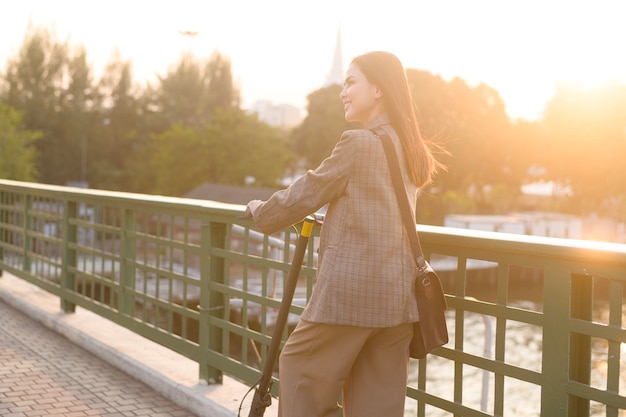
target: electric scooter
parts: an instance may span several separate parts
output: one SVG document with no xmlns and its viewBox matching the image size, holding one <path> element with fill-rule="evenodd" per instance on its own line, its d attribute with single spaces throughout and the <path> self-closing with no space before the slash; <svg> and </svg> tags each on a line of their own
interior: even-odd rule
<svg viewBox="0 0 626 417">
<path fill-rule="evenodd" d="M 316 221 L 321 221 L 315 216 L 307 216 L 304 221 L 297 241 L 295 251 L 289 271 L 281 303 L 275 325 L 270 345 L 264 365 L 261 378 L 257 384 L 248 417 L 263 417 L 265 411 L 271 404 L 271 400 L 272 376 L 276 360 L 278 356 L 282 339 L 282 335 L 286 324 L 304 257 L 308 242 L 313 226 Z"/>
</svg>

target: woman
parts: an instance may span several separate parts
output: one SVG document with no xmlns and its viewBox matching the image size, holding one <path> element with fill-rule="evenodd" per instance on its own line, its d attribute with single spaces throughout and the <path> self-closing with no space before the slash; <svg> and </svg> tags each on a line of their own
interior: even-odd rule
<svg viewBox="0 0 626 417">
<path fill-rule="evenodd" d="M 316 169 L 307 173 L 287 188 L 277 192 L 265 202 L 255 200 L 248 203 L 247 212 L 262 231 L 269 234 L 286 228 L 328 204 L 321 232 L 317 275 L 314 290 L 297 326 L 288 339 L 279 359 L 280 396 L 279 417 L 324 417 L 337 415 L 337 399 L 343 393 L 343 415 L 347 417 L 403 417 L 408 368 L 409 346 L 412 336 L 412 323 L 419 320 L 414 293 L 415 264 L 403 224 L 381 140 L 372 130 L 389 135 L 396 149 L 407 194 L 414 212 L 418 189 L 430 182 L 438 167 L 427 142 L 420 136 L 412 99 L 403 66 L 397 57 L 390 53 L 377 51 L 355 57 L 347 71 L 341 96 L 347 121 L 363 123 L 364 129 L 346 131 L 329 157 Z"/>
</svg>

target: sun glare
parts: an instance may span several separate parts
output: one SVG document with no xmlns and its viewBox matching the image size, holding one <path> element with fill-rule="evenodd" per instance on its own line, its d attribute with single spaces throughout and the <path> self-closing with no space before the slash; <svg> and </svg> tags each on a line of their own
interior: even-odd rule
<svg viewBox="0 0 626 417">
<path fill-rule="evenodd" d="M 413 13 L 407 13 L 405 0 L 388 0 L 382 10 L 364 8 L 359 0 L 322 1 L 322 6 L 310 10 L 287 0 L 247 1 L 242 15 L 240 2 L 224 2 L 208 5 L 188 0 L 180 0 L 175 8 L 156 2 L 149 10 L 151 19 L 144 19 L 146 9 L 143 3 L 113 1 L 99 12 L 99 20 L 84 19 L 73 1 L 18 5 L 0 16 L 0 60 L 8 58 L 19 46 L 28 16 L 36 23 L 54 23 L 61 38 L 71 34 L 74 41 L 86 46 L 92 61 L 103 68 L 116 45 L 124 59 L 131 59 L 138 79 L 151 78 L 163 72 L 186 50 L 207 57 L 216 48 L 231 59 L 234 71 L 243 87 L 244 101 L 267 100 L 302 103 L 314 87 L 323 82 L 331 62 L 338 25 L 340 25 L 345 64 L 355 55 L 372 49 L 385 49 L 398 54 L 406 66 L 439 75 L 448 80 L 458 76 L 473 86 L 483 82 L 499 92 L 513 118 L 538 118 L 555 91 L 555 83 L 574 82 L 585 88 L 593 88 L 609 81 L 626 82 L 626 62 L 622 53 L 626 30 L 623 20 L 623 2 L 613 0 L 572 2 L 563 0 L 514 2 L 445 0 L 438 2 L 416 2 Z M 183 36 L 179 31 L 198 31 L 197 37 Z M 114 31 L 109 31 L 112 20 L 116 22 Z"/>
</svg>

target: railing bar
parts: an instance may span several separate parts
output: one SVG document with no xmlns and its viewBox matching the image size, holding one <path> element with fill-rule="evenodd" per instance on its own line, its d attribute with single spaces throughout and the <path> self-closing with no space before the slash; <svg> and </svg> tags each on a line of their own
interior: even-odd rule
<svg viewBox="0 0 626 417">
<path fill-rule="evenodd" d="M 178 206 L 149 201 L 135 201 L 131 198 L 92 196 L 87 194 L 99 192 L 95 189 L 85 193 L 52 192 L 42 184 L 43 191 L 31 186 L 26 194 L 23 187 L 4 188 L 7 181 L 0 180 L 0 188 L 4 194 L 0 206 L 9 206 L 10 210 L 4 210 L 3 219 L 8 224 L 0 226 L 0 246 L 3 252 L 1 261 L 8 271 L 16 271 L 21 277 L 52 292 L 61 293 L 53 281 L 58 268 L 63 269 L 63 263 L 54 256 L 55 245 L 78 252 L 77 262 L 71 270 L 77 278 L 68 289 L 67 299 L 116 320 L 124 321 L 114 309 L 97 301 L 114 288 L 117 281 L 116 264 L 120 259 L 116 253 L 116 243 L 112 243 L 112 250 L 108 250 L 108 233 L 112 233 L 111 243 L 120 239 L 116 219 L 101 218 L 101 210 L 120 208 L 152 210 L 152 218 L 142 217 L 141 223 L 146 225 L 145 229 L 129 231 L 129 235 L 136 241 L 138 252 L 143 255 L 128 260 L 130 265 L 137 265 L 137 276 L 144 275 L 143 283 L 132 284 L 131 298 L 137 299 L 137 305 L 151 306 L 164 317 L 175 318 L 178 333 L 178 314 L 181 315 L 183 337 L 188 337 L 192 318 L 189 307 L 192 288 L 199 285 L 199 277 L 193 277 L 192 254 L 201 252 L 201 246 L 191 243 L 191 217 L 204 215 L 216 224 L 224 225 L 226 230 L 238 233 L 230 222 L 237 222 L 233 215 L 211 207 L 217 215 L 207 214 L 206 208 Z M 549 352 L 551 356 L 541 364 L 553 370 L 557 362 L 559 371 L 551 373 L 544 369 L 539 372 L 518 368 L 510 364 L 480 356 L 476 358 L 449 348 L 440 349 L 433 355 L 458 362 L 460 369 L 476 364 L 479 368 L 493 372 L 508 384 L 511 378 L 535 384 L 542 392 L 542 411 L 552 417 L 562 417 L 562 387 L 567 387 L 568 379 L 559 376 L 568 374 L 563 356 L 550 341 L 558 337 L 558 346 L 564 345 L 559 341 L 568 339 L 572 332 L 604 339 L 609 342 L 606 381 L 607 391 L 591 389 L 593 400 L 607 406 L 606 416 L 616 416 L 623 397 L 618 395 L 620 366 L 624 362 L 620 344 L 626 340 L 626 331 L 623 327 L 623 288 L 626 278 L 623 273 L 626 268 L 626 251 L 615 246 L 604 249 L 587 249 L 587 243 L 554 241 L 530 238 L 473 237 L 470 233 L 457 239 L 451 231 L 433 233 L 429 228 L 421 236 L 428 253 L 439 246 L 444 249 L 435 252 L 439 255 L 450 254 L 458 258 L 482 259 L 510 265 L 520 265 L 558 272 L 558 286 L 553 281 L 554 277 L 545 277 L 543 305 L 540 311 L 509 306 L 508 281 L 504 292 L 500 276 L 498 280 L 497 303 L 474 302 L 466 298 L 467 276 L 462 277 L 456 292 L 447 294 L 450 308 L 455 309 L 464 323 L 468 311 L 497 317 L 500 322 L 496 333 L 511 332 L 507 323 L 514 321 L 544 327 L 543 355 Z M 280 304 L 279 298 L 268 299 L 271 288 L 268 284 L 273 273 L 280 274 L 288 269 L 289 259 L 280 260 L 272 259 L 272 244 L 281 242 L 273 237 L 269 240 L 264 235 L 262 241 L 264 256 L 250 254 L 251 233 L 248 227 L 244 240 L 247 247 L 243 254 L 227 248 L 230 236 L 224 240 L 224 247 L 210 251 L 212 257 L 219 257 L 224 264 L 222 281 L 227 285 L 210 287 L 214 295 L 237 302 L 244 306 L 246 324 L 252 318 L 249 314 L 257 303 L 265 314 Z M 590 322 L 583 318 L 564 317 L 565 305 L 554 306 L 555 302 L 562 304 L 561 287 L 567 284 L 560 272 L 575 273 L 584 270 L 601 279 L 616 281 L 609 290 L 611 299 L 607 305 L 610 311 L 608 324 Z M 81 229 L 81 239 L 88 238 L 87 242 L 67 244 L 65 239 L 58 239 L 43 228 L 45 224 L 58 222 L 55 214 L 64 215 L 63 210 L 56 202 L 69 197 L 77 204 L 83 205 L 97 214 L 91 222 L 86 217 L 68 220 L 73 227 Z M 166 334 L 163 330 L 143 330 L 149 324 L 144 322 L 135 329 L 140 333 L 150 333 L 161 343 L 188 352 L 195 351 L 189 341 Z M 217 321 L 210 326 L 223 328 L 223 335 L 242 333 L 248 342 L 258 340 L 265 350 L 269 341 L 263 334 L 247 330 L 243 326 L 225 327 Z M 152 298 L 152 289 L 147 283 L 156 276 L 163 279 L 164 286 L 157 295 L 168 293 L 170 299 L 178 294 L 178 284 L 182 286 L 181 305 L 173 305 L 172 300 Z M 303 266 L 302 273 L 306 278 L 307 298 L 311 292 L 315 270 L 310 259 L 315 256 L 313 241 L 309 242 L 307 266 Z M 228 364 L 229 370 L 225 372 L 258 376 L 258 371 L 253 371 L 242 361 L 223 359 L 220 363 Z M 167 229 L 163 223 L 147 226 L 147 221 L 170 219 L 183 224 L 182 239 L 178 229 Z M 455 405 L 450 398 L 450 406 L 443 407 L 461 416 L 484 415 L 465 410 L 461 404 Z M 242 262 L 241 276 L 242 284 L 230 285 L 228 273 L 235 272 L 236 262 Z M 260 269 L 262 286 L 257 294 L 251 284 L 255 267 Z M 279 253 L 289 255 L 290 230 L 286 230 Z M 213 317 L 230 324 L 231 314 L 229 308 Z M 419 394 L 419 403 L 428 407 L 439 400 Z M 463 322 L 456 336 L 469 334 Z M 266 329 L 271 325 L 270 321 L 264 313 L 261 319 Z M 141 314 L 149 321 L 152 313 L 143 308 Z M 293 305 L 292 312 L 301 313 L 303 306 Z M 435 361 L 429 361 L 428 370 L 433 374 Z M 222 348 L 229 346 L 227 336 L 221 343 Z M 208 357 L 224 357 L 208 351 Z M 560 408 L 551 406 L 548 401 L 556 401 Z M 423 381 L 431 381 L 427 376 L 424 367 Z M 21 210 L 15 210 L 13 200 L 19 204 Z M 508 357 L 507 346 L 503 344 L 503 350 Z M 460 344 L 466 349 L 468 339 Z M 82 294 L 75 294 L 80 285 Z M 558 320 L 550 314 L 559 313 Z M 251 345 L 244 344 L 249 353 Z M 493 414 L 498 415 L 497 404 Z M 605 396 L 611 401 L 603 403 Z M 24 268 L 30 266 L 32 273 Z M 502 401 L 509 400 L 502 395 Z M 502 340 L 510 340 L 504 335 Z M 28 199 L 32 204 L 25 204 Z"/>
<path fill-rule="evenodd" d="M 175 279 L 179 281 L 186 282 L 192 285 L 199 285 L 201 282 L 199 276 L 184 275 L 181 273 L 175 271 L 171 272 L 168 270 L 163 270 L 151 265 L 130 261 L 129 265 L 146 274 L 158 275 L 162 278 L 170 278 Z"/>
<path fill-rule="evenodd" d="M 287 264 L 290 264 L 292 261 L 292 253 L 295 253 L 296 250 L 290 251 L 291 248 L 295 248 L 295 243 L 292 243 L 292 239 L 297 240 L 299 234 L 295 233 L 290 233 L 293 231 L 291 227 L 285 237 L 285 242 L 290 244 L 285 244 L 283 250 L 282 261 Z M 278 285 L 277 281 L 279 277 L 280 279 L 282 288 L 280 292 L 284 295 L 287 284 L 287 275 L 284 271 L 280 270 L 275 270 L 274 275 L 273 294 L 276 298 L 277 294 L 277 289 Z M 284 326 L 282 338 L 284 342 L 287 338 L 289 333 L 289 326 L 288 324 Z M 303 252 L 303 261 L 305 258 L 306 254 Z M 304 262 L 300 265 L 304 264 Z M 308 247 L 308 241 L 307 244 Z"/>
<path fill-rule="evenodd" d="M 626 343 L 626 328 L 621 328 L 616 325 L 610 324 L 604 324 L 592 322 L 588 322 L 578 319 L 570 319 L 570 331 L 588 336 L 605 339 L 609 341 L 612 341 L 620 343 Z"/>
<path fill-rule="evenodd" d="M 242 331 L 248 329 L 248 304 L 245 298 L 242 301 L 242 305 L 239 310 L 239 314 L 241 321 L 240 328 L 242 329 L 241 338 L 239 341 L 239 348 L 241 352 L 242 361 L 247 364 L 248 350 L 248 343 L 254 343 L 254 341 L 249 338 L 247 331 Z M 238 225 L 232 225 L 231 228 L 238 226 L 241 230 L 239 234 L 242 238 L 242 253 L 244 259 L 248 253 L 249 245 L 249 229 Z M 247 293 L 248 285 L 248 266 L 246 262 L 242 262 L 241 265 L 242 270 L 241 275 L 241 283 L 243 291 Z M 232 309 L 232 297 L 227 294 L 229 298 L 229 313 Z M 232 277 L 229 275 L 225 281 L 230 288 L 231 282 Z"/>
<path fill-rule="evenodd" d="M 188 250 L 194 253 L 199 254 L 201 249 L 200 245 L 189 242 L 177 241 L 173 241 L 160 237 L 140 232 L 135 232 L 129 231 L 129 237 L 149 243 L 153 243 L 156 245 L 160 244 L 164 244 L 175 249 Z"/>
<path fill-rule="evenodd" d="M 501 264 L 498 265 L 497 278 L 497 306 L 501 308 L 507 308 L 508 300 L 508 274 L 509 268 L 507 264 Z M 497 315 L 496 320 L 496 327 L 495 360 L 503 362 L 505 361 L 505 352 L 506 328 L 507 320 L 506 316 Z"/>
<path fill-rule="evenodd" d="M 467 259 L 460 256 L 457 260 L 457 270 L 455 274 L 455 290 L 456 298 L 461 298 L 465 296 L 467 275 Z M 464 344 L 464 328 L 465 310 L 457 305 L 455 309 L 455 349 L 462 351 Z"/>
<path fill-rule="evenodd" d="M 128 236 L 135 241 L 137 245 L 141 244 L 141 252 L 143 261 L 142 264 L 147 264 L 148 254 L 148 245 L 145 238 L 149 229 L 149 224 L 148 220 L 152 214 L 149 212 L 145 212 L 142 221 L 142 227 L 139 229 L 145 232 L 137 232 L 132 236 Z M 147 292 L 147 281 L 144 277 L 144 293 Z M 144 305 L 144 322 L 145 320 L 146 309 Z M 139 259 L 136 261 L 139 262 Z"/>
<path fill-rule="evenodd" d="M 461 299 L 447 295 L 447 303 L 450 308 L 462 309 L 468 312 L 492 316 L 500 316 L 505 317 L 510 320 L 533 325 L 541 326 L 543 323 L 543 316 L 540 312 L 525 310 L 515 307 L 498 305 L 493 303 L 469 298 Z"/>
<path fill-rule="evenodd" d="M 467 365 L 477 368 L 486 370 L 493 373 L 502 374 L 521 381 L 532 383 L 537 385 L 541 383 L 541 372 L 531 370 L 513 365 L 478 356 L 463 352 L 452 351 L 448 349 L 441 349 L 437 351 L 437 356 L 451 360 L 456 360 L 461 361 Z"/>
<path fill-rule="evenodd" d="M 508 264 L 502 262 L 498 264 L 497 273 L 497 304 L 498 306 L 507 308 L 508 304 L 509 272 L 510 268 Z M 496 319 L 495 361 L 505 363 L 506 346 L 507 318 L 499 315 L 495 317 Z M 504 414 L 504 409 L 505 401 L 504 396 L 505 392 L 504 387 L 506 373 L 494 372 L 494 414 L 501 416 Z"/>
<path fill-rule="evenodd" d="M 258 355 L 258 350 L 254 340 L 249 336 L 249 332 L 247 330 L 241 334 L 240 348 L 242 352 L 242 358 L 248 358 L 248 347 L 250 343 L 255 351 Z M 244 259 L 248 257 L 250 249 L 250 227 L 245 227 L 240 234 L 242 237 L 242 254 Z M 241 329 L 249 329 L 248 308 L 248 300 L 244 297 L 240 311 L 241 319 Z M 249 266 L 247 261 L 241 260 L 242 270 L 242 288 L 244 292 L 248 292 L 249 276 Z M 261 362 L 260 357 L 257 357 L 257 364 L 260 370 Z M 236 226 L 241 228 L 241 226 L 233 225 L 233 230 Z M 247 363 L 247 359 L 243 362 Z M 231 284 L 230 279 L 228 284 Z"/>
<path fill-rule="evenodd" d="M 468 259 L 464 257 L 457 257 L 457 269 L 455 275 L 455 294 L 457 297 L 464 298 L 466 293 L 467 281 L 467 265 Z"/>
<path fill-rule="evenodd" d="M 76 277 L 75 285 L 78 292 L 91 299 L 92 302 L 95 301 L 95 285 L 96 279 L 91 275 L 84 273 L 84 268 L 77 267 L 75 275 Z"/>
<path fill-rule="evenodd" d="M 136 245 L 141 242 L 141 246 L 142 262 L 145 266 L 147 264 L 148 256 L 148 245 L 143 237 L 146 236 L 149 229 L 149 224 L 148 220 L 151 214 L 150 212 L 145 212 L 142 221 L 142 230 L 146 231 L 146 233 L 138 233 L 133 236 L 128 238 L 134 240 Z M 148 312 L 150 307 L 148 303 L 144 302 L 142 306 L 142 321 L 147 323 L 148 319 Z M 148 291 L 148 277 L 144 275 L 142 284 L 142 293 L 147 295 Z M 133 267 L 136 268 L 139 263 L 139 260 L 134 260 L 133 263 L 134 263 Z"/>
<path fill-rule="evenodd" d="M 455 325 L 454 346 L 457 351 L 463 351 L 465 342 L 465 309 L 455 308 Z M 465 297 L 467 274 L 467 258 L 459 257 L 457 260 L 457 270 L 455 274 L 455 291 L 456 297 Z M 455 402 L 459 403 L 463 403 L 463 377 L 464 363 L 461 361 L 454 360 L 454 390 L 453 397 Z"/>
<path fill-rule="evenodd" d="M 252 255 L 247 256 L 247 257 L 240 253 L 222 249 L 220 248 L 215 248 L 213 253 L 217 256 L 235 261 L 240 261 L 245 262 L 252 266 L 257 266 L 263 268 L 267 267 L 267 268 L 280 270 L 284 271 L 288 271 L 289 264 L 279 261 L 274 258 L 270 258 L 269 255 L 264 255 L 260 256 Z M 315 269 L 311 267 L 307 267 L 303 266 L 301 273 L 315 272 Z M 276 251 L 277 249 L 273 247 L 272 251 Z"/>
<path fill-rule="evenodd" d="M 232 322 L 217 318 L 212 319 L 212 324 L 221 329 L 237 335 L 242 336 L 246 335 L 249 339 L 264 344 L 269 344 L 271 341 L 271 337 L 266 334 L 260 333 L 251 329 L 240 326 L 233 323 Z"/>
<path fill-rule="evenodd" d="M 617 341 L 609 340 L 608 345 L 608 356 L 607 363 L 608 367 L 607 374 L 607 390 L 615 392 L 619 392 L 621 369 L 621 342 Z M 622 283 L 612 280 L 610 284 L 609 317 L 609 324 L 621 330 L 623 317 L 622 312 L 624 287 Z M 626 343 L 626 339 L 622 342 Z"/>
<path fill-rule="evenodd" d="M 96 276 L 96 267 L 98 260 L 102 261 L 104 259 L 103 255 L 97 258 L 94 252 L 95 248 L 92 242 L 88 242 L 88 226 L 77 226 L 78 232 L 78 241 L 76 242 L 80 249 L 78 256 L 82 254 L 84 259 L 85 248 L 88 248 L 90 252 L 88 256 L 90 260 L 89 264 L 84 263 L 84 270 L 89 272 L 91 276 Z M 115 286 L 108 285 L 104 270 L 102 269 L 102 275 L 99 281 L 99 301 L 104 304 L 108 304 L 109 306 L 114 308 L 115 290 Z M 78 201 L 77 205 L 79 209 L 79 219 L 88 212 L 89 206 L 84 202 Z M 110 299 L 108 303 L 106 303 L 106 289 L 109 288 Z M 110 279 L 113 281 L 114 274 Z M 80 242 L 82 238 L 84 241 Z"/>
<path fill-rule="evenodd" d="M 230 319 L 230 297 L 226 294 L 220 293 L 222 298 L 221 302 L 223 306 L 222 313 L 222 317 L 225 321 Z M 230 283 L 231 269 L 231 262 L 227 257 L 223 261 L 223 275 L 220 282 L 227 285 Z M 233 237 L 232 234 L 232 227 L 225 226 L 224 234 L 225 233 L 223 245 L 226 250 L 230 251 Z M 222 333 L 222 352 L 230 352 L 230 338 L 228 333 Z M 244 364 L 246 356 L 242 356 L 241 359 Z"/>
<path fill-rule="evenodd" d="M 171 305 L 174 299 L 173 295 L 173 291 L 174 281 L 171 275 L 167 275 L 166 279 L 168 283 L 167 297 L 168 305 Z M 167 313 L 168 323 L 168 331 L 173 334 L 174 331 L 174 319 L 172 311 L 168 309 Z M 171 266 L 171 261 L 170 264 Z"/>
<path fill-rule="evenodd" d="M 165 253 L 167 253 L 166 259 L 168 263 L 168 270 L 173 273 L 174 262 L 175 256 L 173 244 L 175 242 L 174 235 L 174 231 L 176 223 L 177 218 L 172 214 L 169 218 L 169 226 L 166 231 L 168 236 L 165 243 L 167 244 Z M 170 282 L 170 292 L 169 296 L 171 301 L 171 295 L 172 282 Z"/>
<path fill-rule="evenodd" d="M 267 297 L 268 268 L 264 267 L 261 271 L 261 296 Z M 261 331 L 263 333 L 267 333 L 267 308 L 265 305 L 261 305 L 261 321 L 260 319 Z M 262 254 L 263 259 L 267 259 L 269 255 L 269 247 L 268 242 L 270 236 L 264 235 L 263 239 Z M 261 346 L 261 353 L 262 357 L 265 357 L 268 346 L 266 343 Z"/>
<path fill-rule="evenodd" d="M 423 359 L 418 361 L 418 375 L 417 386 L 418 390 L 413 393 L 415 394 L 423 392 L 426 392 L 426 382 L 427 368 L 428 360 Z M 426 403 L 418 400 L 418 417 L 425 417 L 425 409 Z M 416 398 L 415 396 L 412 398 Z"/>
<path fill-rule="evenodd" d="M 188 276 L 189 266 L 190 261 L 189 254 L 187 250 L 182 250 L 183 274 L 184 276 Z M 190 220 L 187 216 L 184 219 L 183 241 L 186 245 L 189 241 L 189 236 Z M 182 281 L 183 289 L 183 305 L 188 308 L 188 296 L 189 286 L 187 281 Z M 187 332 L 187 324 L 188 324 L 185 320 L 183 323 L 183 326 L 186 336 Z"/>
<path fill-rule="evenodd" d="M 102 235 L 96 232 L 93 226 L 101 221 L 98 208 L 92 206 L 91 209 L 93 213 L 93 221 L 85 230 L 85 238 L 91 241 L 90 249 L 97 250 L 100 248 L 103 253 L 99 258 L 99 264 L 100 271 L 106 271 L 107 264 L 110 259 L 110 254 L 106 253 L 102 239 Z M 115 271 L 112 266 L 111 273 L 111 281 L 114 281 L 119 276 L 119 284 L 123 286 L 123 278 L 113 272 Z M 120 295 L 122 294 L 120 290 Z"/>
<path fill-rule="evenodd" d="M 150 296 L 133 290 L 129 290 L 129 294 L 133 295 L 135 297 L 143 300 L 143 303 L 149 302 L 155 306 L 162 308 L 168 311 L 172 311 L 185 317 L 195 318 L 199 317 L 199 313 L 197 310 L 185 308 L 182 306 L 172 303 L 168 302 L 167 300 L 159 299 Z"/>
<path fill-rule="evenodd" d="M 620 410 L 626 409 L 626 396 L 619 395 L 618 393 L 613 391 L 603 390 L 574 381 L 569 381 L 567 385 L 567 394 L 583 398 L 603 404 L 604 404 L 609 408 L 621 409 Z"/>
<path fill-rule="evenodd" d="M 157 272 L 161 269 L 161 246 L 159 242 L 156 242 L 155 247 L 155 271 L 156 271 L 154 279 L 155 279 L 156 283 L 155 282 L 156 298 L 159 299 L 160 297 L 160 284 L 159 286 L 160 277 Z M 162 231 L 161 233 L 162 225 L 162 214 L 158 212 L 157 216 L 157 220 L 156 235 L 161 237 Z M 157 312 L 156 316 L 159 317 L 159 310 L 157 307 Z"/>
<path fill-rule="evenodd" d="M 461 404 L 449 401 L 440 397 L 435 396 L 425 391 L 408 387 L 407 392 L 410 396 L 418 401 L 418 409 L 422 404 L 422 408 L 426 403 L 441 410 L 444 410 L 459 416 L 468 417 L 491 417 L 491 414 L 487 414 L 477 410 L 468 407 Z M 423 417 L 423 415 L 418 413 L 418 416 Z"/>
</svg>

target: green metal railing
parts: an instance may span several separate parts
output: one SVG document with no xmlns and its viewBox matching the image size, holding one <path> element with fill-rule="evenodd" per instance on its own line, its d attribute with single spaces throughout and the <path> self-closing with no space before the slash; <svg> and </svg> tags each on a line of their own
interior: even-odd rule
<svg viewBox="0 0 626 417">
<path fill-rule="evenodd" d="M 199 362 L 199 379 L 219 383 L 224 373 L 252 386 L 259 378 L 288 269 L 298 235 L 296 226 L 272 237 L 257 232 L 251 222 L 240 219 L 244 207 L 214 202 L 82 189 L 0 180 L 0 268 L 59 296 L 61 310 L 72 313 L 78 305 Z M 419 226 L 420 238 L 433 266 L 441 274 L 450 308 L 447 313 L 451 342 L 422 361 L 411 361 L 411 375 L 407 388 L 407 416 L 541 416 L 546 417 L 599 416 L 616 417 L 626 415 L 626 313 L 624 307 L 626 275 L 626 245 L 599 243 Z M 319 229 L 315 229 L 308 245 L 285 339 L 313 290 Z"/>
</svg>

